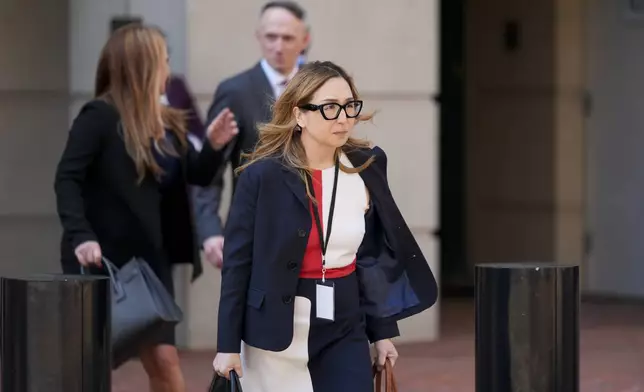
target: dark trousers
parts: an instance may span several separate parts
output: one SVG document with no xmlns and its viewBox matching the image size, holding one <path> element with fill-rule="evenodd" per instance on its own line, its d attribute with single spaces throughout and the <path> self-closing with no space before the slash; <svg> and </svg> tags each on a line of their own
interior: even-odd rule
<svg viewBox="0 0 644 392">
<path fill-rule="evenodd" d="M 300 279 L 297 296 L 302 296 L 310 299 L 312 304 L 311 311 L 311 326 L 309 336 L 309 362 L 308 366 L 315 392 L 333 392 L 340 391 L 363 392 L 373 392 L 373 386 L 372 363 L 369 348 L 369 343 L 366 335 L 364 317 L 360 310 L 359 289 L 356 275 L 354 273 L 346 277 L 328 280 L 334 282 L 335 302 L 335 318 L 333 322 L 323 320 L 316 318 L 316 280 L 310 279 Z"/>
</svg>

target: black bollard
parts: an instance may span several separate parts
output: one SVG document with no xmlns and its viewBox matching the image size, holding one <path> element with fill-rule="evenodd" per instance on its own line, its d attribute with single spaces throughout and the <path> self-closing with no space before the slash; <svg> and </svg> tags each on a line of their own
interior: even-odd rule
<svg viewBox="0 0 644 392">
<path fill-rule="evenodd" d="M 111 392 L 110 290 L 109 279 L 104 277 L 73 275 L 48 275 L 23 278 L 0 278 L 0 367 L 1 391 L 6 392 Z"/>
<path fill-rule="evenodd" d="M 579 392 L 579 267 L 575 265 L 562 265 L 546 263 L 481 264 L 476 266 L 476 392 Z"/>
</svg>

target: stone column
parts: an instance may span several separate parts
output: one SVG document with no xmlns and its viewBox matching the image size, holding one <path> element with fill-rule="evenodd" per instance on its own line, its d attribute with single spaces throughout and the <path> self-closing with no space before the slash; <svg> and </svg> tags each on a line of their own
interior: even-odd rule
<svg viewBox="0 0 644 392">
<path fill-rule="evenodd" d="M 68 16 L 68 4 L 64 1 L 32 0 L 0 1 L 0 14 L 3 22 L 0 26 L 0 45 L 2 52 L 0 67 L 0 188 L 0 275 L 27 274 L 38 272 L 55 272 L 59 269 L 58 256 L 60 233 L 53 195 L 53 175 L 67 128 L 68 64 L 67 26 Z"/>
</svg>

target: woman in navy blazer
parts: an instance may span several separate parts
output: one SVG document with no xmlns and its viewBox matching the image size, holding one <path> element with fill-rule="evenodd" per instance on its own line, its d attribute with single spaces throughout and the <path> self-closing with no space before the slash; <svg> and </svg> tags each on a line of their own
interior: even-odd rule
<svg viewBox="0 0 644 392">
<path fill-rule="evenodd" d="M 305 65 L 291 81 L 275 105 L 272 121 L 260 127 L 260 140 L 242 167 L 226 227 L 218 333 L 218 353 L 212 364 L 216 372 L 226 378 L 233 369 L 242 377 L 243 389 L 254 392 L 291 391 L 296 392 L 373 391 L 372 366 L 368 343 L 374 343 L 377 352 L 376 365 L 382 366 L 387 359 L 394 363 L 398 355 L 390 339 L 399 335 L 397 321 L 432 307 L 437 297 L 436 281 L 391 194 L 387 179 L 387 159 L 383 150 L 351 136 L 354 124 L 372 117 L 361 113 L 363 104 L 351 79 L 342 68 L 330 62 L 314 62 Z"/>
</svg>

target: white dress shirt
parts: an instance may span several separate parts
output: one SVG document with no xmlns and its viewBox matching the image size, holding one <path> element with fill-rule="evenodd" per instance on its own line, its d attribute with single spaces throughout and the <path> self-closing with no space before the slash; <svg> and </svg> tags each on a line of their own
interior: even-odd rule
<svg viewBox="0 0 644 392">
<path fill-rule="evenodd" d="M 272 88 L 275 99 L 277 99 L 285 89 L 286 85 L 285 81 L 286 82 L 290 81 L 295 74 L 299 71 L 297 66 L 293 69 L 289 75 L 285 76 L 280 73 L 272 67 L 269 64 L 266 59 L 262 59 L 260 63 L 263 70 Z"/>
</svg>

